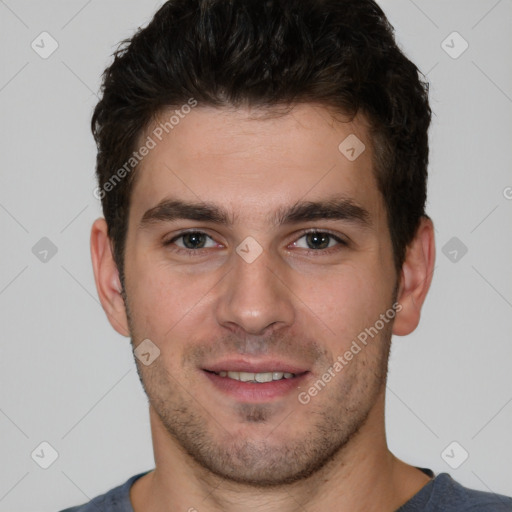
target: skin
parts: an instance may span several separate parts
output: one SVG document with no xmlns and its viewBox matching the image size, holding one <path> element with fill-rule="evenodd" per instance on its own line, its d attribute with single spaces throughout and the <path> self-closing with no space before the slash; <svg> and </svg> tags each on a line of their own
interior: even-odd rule
<svg viewBox="0 0 512 512">
<path fill-rule="evenodd" d="M 395 511 L 430 481 L 426 475 L 396 458 L 387 448 L 384 421 L 385 382 L 391 334 L 406 335 L 417 327 L 434 268 L 434 237 L 432 221 L 424 217 L 408 250 L 400 273 L 396 273 L 384 202 L 373 175 L 371 142 L 364 117 L 343 123 L 322 106 L 303 103 L 282 116 L 262 116 L 260 110 L 195 107 L 142 161 L 132 193 L 125 253 L 125 300 L 103 218 L 96 221 L 92 227 L 91 248 L 96 284 L 103 307 L 114 329 L 131 338 L 134 346 L 149 338 L 161 353 L 148 367 L 136 359 L 141 380 L 148 396 L 156 469 L 136 482 L 129 493 L 135 512 L 172 510 L 225 511 L 297 511 Z M 213 386 L 202 368 L 233 355 L 253 361 L 270 358 L 294 363 L 309 371 L 295 391 L 256 404 L 233 398 Z M 337 195 L 348 199 L 368 211 L 368 223 L 339 219 L 318 219 L 275 225 L 269 214 L 300 201 L 323 201 Z M 162 220 L 141 224 L 144 213 L 168 198 L 218 205 L 233 216 L 233 225 L 186 219 Z M 299 403 L 298 394 L 309 389 L 350 347 L 352 342 L 397 301 L 401 311 L 306 404 Z M 355 134 L 367 147 L 352 163 L 337 148 L 349 134 Z M 252 263 L 247 263 L 235 250 L 250 235 L 263 251 Z M 191 239 L 175 238 L 190 228 L 211 236 L 199 239 L 200 248 L 182 252 Z M 322 247 L 304 232 L 311 229 L 341 238 L 345 245 L 330 237 Z M 151 130 L 141 135 L 142 142 Z"/>
</svg>

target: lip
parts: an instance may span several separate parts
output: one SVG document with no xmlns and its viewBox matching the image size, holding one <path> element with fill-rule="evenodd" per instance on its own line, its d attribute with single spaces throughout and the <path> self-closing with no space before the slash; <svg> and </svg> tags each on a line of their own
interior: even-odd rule
<svg viewBox="0 0 512 512">
<path fill-rule="evenodd" d="M 268 402 L 286 396 L 303 384 L 304 380 L 309 376 L 310 372 L 307 368 L 298 364 L 275 359 L 252 361 L 245 359 L 229 359 L 206 365 L 202 370 L 203 375 L 208 379 L 215 389 L 239 402 L 252 403 Z M 214 374 L 221 371 L 246 372 L 252 373 L 273 372 L 293 373 L 296 377 L 263 383 L 251 382 L 244 382 Z"/>
<path fill-rule="evenodd" d="M 214 387 L 222 393 L 227 395 L 239 402 L 252 403 L 257 403 L 268 402 L 285 396 L 298 388 L 311 373 L 307 371 L 299 374 L 294 377 L 288 379 L 284 378 L 280 380 L 262 383 L 252 382 L 244 382 L 226 377 L 222 377 L 210 371 L 202 370 L 202 374 L 207 378 Z"/>
</svg>

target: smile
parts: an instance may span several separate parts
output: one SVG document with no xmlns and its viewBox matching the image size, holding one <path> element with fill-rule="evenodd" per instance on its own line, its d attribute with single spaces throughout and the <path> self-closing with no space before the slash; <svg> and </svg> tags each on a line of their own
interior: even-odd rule
<svg viewBox="0 0 512 512">
<path fill-rule="evenodd" d="M 214 369 L 203 369 L 202 373 L 212 385 L 212 389 L 230 397 L 238 402 L 253 403 L 264 403 L 275 400 L 281 399 L 296 392 L 299 386 L 303 385 L 305 380 L 309 378 L 310 372 L 297 368 L 289 367 L 292 365 L 282 365 L 288 368 L 277 369 L 278 364 L 256 369 L 260 371 L 246 371 L 253 368 L 223 370 L 220 364 Z M 269 368 L 273 370 L 261 371 Z M 286 369 L 296 371 L 282 371 Z"/>
<path fill-rule="evenodd" d="M 234 371 L 221 371 L 217 372 L 212 372 L 221 377 L 223 377 L 243 382 L 260 383 L 264 383 L 286 379 L 294 378 L 296 376 L 294 373 L 274 371 L 254 373 L 241 371 L 240 372 Z"/>
</svg>

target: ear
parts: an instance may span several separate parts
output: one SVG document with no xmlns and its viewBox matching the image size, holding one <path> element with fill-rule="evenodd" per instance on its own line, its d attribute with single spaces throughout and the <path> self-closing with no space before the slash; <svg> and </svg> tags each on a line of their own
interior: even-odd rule
<svg viewBox="0 0 512 512">
<path fill-rule="evenodd" d="M 434 229 L 432 221 L 427 217 L 422 217 L 415 236 L 407 248 L 405 257 L 400 276 L 400 282 L 397 301 L 401 306 L 397 311 L 393 327 L 393 334 L 402 336 L 409 334 L 416 329 L 419 322 L 421 309 L 431 284 L 435 260 L 435 250 Z"/>
<path fill-rule="evenodd" d="M 93 223 L 90 242 L 91 248 L 91 254 L 96 286 L 101 303 L 111 325 L 117 332 L 124 336 L 129 336 L 129 330 L 125 306 L 121 293 L 121 285 L 118 270 L 113 257 L 110 240 L 108 236 L 107 224 L 104 218 L 99 218 Z"/>
</svg>

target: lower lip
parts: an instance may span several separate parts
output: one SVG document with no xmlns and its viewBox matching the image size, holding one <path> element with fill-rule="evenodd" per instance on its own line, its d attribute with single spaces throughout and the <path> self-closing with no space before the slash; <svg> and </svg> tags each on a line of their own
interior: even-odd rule
<svg viewBox="0 0 512 512">
<path fill-rule="evenodd" d="M 202 370 L 204 374 L 216 388 L 239 401 L 254 403 L 265 402 L 277 398 L 282 397 L 297 389 L 303 383 L 309 372 L 304 373 L 292 378 L 263 383 L 247 382 L 240 381 L 226 377 L 222 377 L 214 373 Z"/>
</svg>

